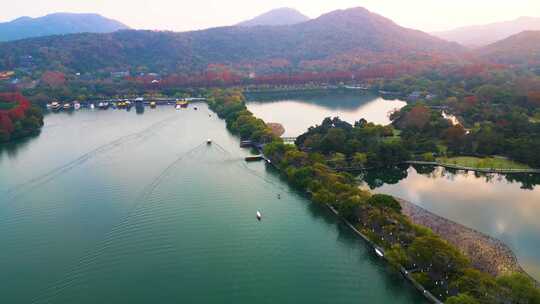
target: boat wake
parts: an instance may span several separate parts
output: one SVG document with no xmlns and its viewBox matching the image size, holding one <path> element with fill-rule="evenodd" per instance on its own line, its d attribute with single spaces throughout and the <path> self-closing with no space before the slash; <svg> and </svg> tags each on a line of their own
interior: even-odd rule
<svg viewBox="0 0 540 304">
<path fill-rule="evenodd" d="M 51 170 L 41 175 L 8 189 L 5 196 L 10 200 L 12 200 L 40 186 L 77 167 L 83 164 L 89 160 L 129 142 L 147 137 L 154 129 L 159 128 L 165 125 L 176 117 L 172 116 L 153 124 L 141 131 L 123 136 L 96 148 L 65 164 Z"/>
<path fill-rule="evenodd" d="M 122 235 L 129 229 L 131 220 L 135 217 L 139 216 L 143 207 L 150 199 L 155 190 L 170 174 L 181 162 L 187 158 L 197 154 L 202 148 L 206 148 L 206 143 L 202 143 L 179 156 L 159 173 L 140 193 L 135 200 L 135 204 L 128 210 L 127 214 L 105 234 L 102 242 L 82 256 L 74 267 L 65 277 L 43 291 L 41 295 L 33 299 L 30 303 L 48 303 L 57 296 L 74 285 L 78 280 L 82 279 L 84 275 L 107 249 L 114 243 L 118 235 Z"/>
</svg>

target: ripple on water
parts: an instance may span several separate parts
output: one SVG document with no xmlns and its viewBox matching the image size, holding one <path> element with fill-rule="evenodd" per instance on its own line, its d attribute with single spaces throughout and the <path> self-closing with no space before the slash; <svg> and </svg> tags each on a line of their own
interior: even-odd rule
<svg viewBox="0 0 540 304">
<path fill-rule="evenodd" d="M 223 121 L 207 117 L 205 107 L 201 105 L 201 112 L 182 112 L 156 129 L 146 132 L 144 139 L 124 142 L 34 188 L 7 205 L 1 199 L 0 237 L 3 247 L 0 251 L 0 277 L 5 284 L 0 286 L 0 291 L 11 303 L 155 303 L 178 302 L 205 303 L 299 303 L 353 303 L 361 299 L 371 303 L 419 303 L 411 289 L 390 279 L 376 260 L 372 260 L 361 243 L 335 225 L 336 221 L 324 211 L 310 205 L 265 169 L 263 164 L 244 164 L 242 157 L 248 153 L 238 147 L 238 140 L 225 131 Z M 106 136 L 109 140 L 142 130 L 169 117 L 167 109 L 158 109 L 146 115 L 103 111 L 94 115 L 110 115 L 120 122 L 113 130 L 107 130 L 107 120 L 98 119 L 94 126 L 95 137 Z M 256 210 L 263 211 L 263 222 L 255 221 Z M 37 141 L 46 146 L 47 129 Z M 73 155 L 63 150 L 65 159 L 75 159 L 81 154 Z M 209 147 L 204 142 L 206 138 L 212 138 L 215 144 Z M 64 141 L 77 132 L 66 132 Z M 32 157 L 22 152 L 20 157 Z M 145 122 L 147 115 L 152 121 Z"/>
</svg>

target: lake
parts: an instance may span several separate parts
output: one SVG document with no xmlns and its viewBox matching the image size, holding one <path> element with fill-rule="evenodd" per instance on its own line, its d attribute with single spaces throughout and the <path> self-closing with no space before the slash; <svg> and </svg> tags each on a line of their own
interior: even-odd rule
<svg viewBox="0 0 540 304">
<path fill-rule="evenodd" d="M 180 112 L 165 106 L 142 112 L 119 110 L 95 111 L 85 110 L 47 115 L 41 135 L 4 148 L 0 152 L 0 292 L 3 303 L 353 303 L 423 303 L 418 293 L 369 250 L 367 246 L 325 209 L 312 204 L 301 195 L 289 189 L 276 173 L 261 163 L 245 163 L 243 159 L 250 152 L 239 147 L 239 139 L 228 133 L 224 122 L 209 111 L 205 104 L 198 104 L 199 110 L 187 109 Z M 261 222 L 256 221 L 255 214 L 258 209 L 264 214 Z M 213 140 L 212 146 L 205 143 L 208 138 Z"/>
<path fill-rule="evenodd" d="M 414 203 L 438 215 L 442 216 L 496 238 L 507 244 L 516 254 L 520 263 L 527 272 L 537 279 L 540 280 L 540 212 L 540 175 L 527 174 L 515 175 L 485 174 L 444 169 L 440 167 L 417 166 L 415 167 L 404 166 L 391 170 L 380 170 L 368 173 L 365 178 L 371 188 L 378 192 L 394 195 Z"/>
<path fill-rule="evenodd" d="M 342 119 L 352 124 L 364 117 L 368 121 L 385 125 L 390 123 L 388 116 L 393 110 L 402 108 L 407 103 L 400 100 L 387 100 L 375 95 L 369 93 L 333 91 L 310 93 L 269 94 L 256 94 L 248 95 L 248 100 L 247 107 L 255 116 L 261 118 L 267 122 L 272 122 L 281 123 L 285 128 L 285 137 L 295 137 L 307 131 L 309 127 L 321 123 L 325 117 L 334 117 L 338 116 Z"/>
<path fill-rule="evenodd" d="M 461 172 L 436 168 L 420 168 L 421 175 L 412 167 L 407 166 L 393 170 L 380 170 L 368 174 L 366 178 L 372 189 L 378 192 L 394 195 L 417 204 L 432 212 L 501 240 L 513 249 L 524 269 L 536 279 L 540 280 L 540 221 L 540 180 L 540 175 L 514 175 L 506 176 L 494 174 L 488 175 Z M 386 124 L 390 122 L 387 115 L 391 110 L 405 106 L 405 102 L 398 100 L 385 100 L 377 96 L 329 91 L 325 93 L 317 93 L 308 95 L 304 93 L 272 96 L 259 95 L 249 96 L 248 109 L 266 121 L 283 123 L 286 131 L 285 136 L 296 136 L 303 133 L 310 126 L 320 123 L 327 116 L 339 116 L 352 124 L 361 118 L 381 124 Z"/>
</svg>

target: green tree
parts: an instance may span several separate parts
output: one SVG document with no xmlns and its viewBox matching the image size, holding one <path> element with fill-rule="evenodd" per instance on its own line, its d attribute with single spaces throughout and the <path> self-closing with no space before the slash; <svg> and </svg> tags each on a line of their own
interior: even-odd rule
<svg viewBox="0 0 540 304">
<path fill-rule="evenodd" d="M 497 283 L 502 289 L 504 297 L 508 299 L 509 303 L 517 303 L 536 304 L 540 304 L 540 290 L 534 286 L 533 281 L 523 274 L 519 273 L 516 273 L 511 275 L 503 276 L 497 279 Z"/>
<path fill-rule="evenodd" d="M 328 133 L 322 138 L 320 146 L 322 151 L 326 153 L 333 152 L 345 152 L 344 145 L 345 145 L 346 135 L 344 130 L 336 128 L 333 128 L 328 131 Z"/>
<path fill-rule="evenodd" d="M 386 208 L 394 211 L 398 213 L 402 212 L 401 211 L 401 206 L 399 202 L 393 197 L 389 195 L 381 194 L 375 194 L 369 198 L 367 203 L 375 207 L 382 208 Z"/>
<path fill-rule="evenodd" d="M 451 297 L 446 300 L 445 304 L 480 304 L 477 300 L 470 296 L 471 295 L 461 293 L 456 296 Z"/>
</svg>

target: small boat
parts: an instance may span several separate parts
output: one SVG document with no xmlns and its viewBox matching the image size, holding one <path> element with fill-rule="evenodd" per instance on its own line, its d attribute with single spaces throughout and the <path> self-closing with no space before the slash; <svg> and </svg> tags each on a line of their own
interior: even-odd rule
<svg viewBox="0 0 540 304">
<path fill-rule="evenodd" d="M 108 108 L 109 107 L 109 103 L 107 102 L 101 102 L 98 104 L 98 108 L 104 110 Z"/>
<path fill-rule="evenodd" d="M 90 105 L 90 109 L 93 109 L 91 110 L 95 109 L 95 106 L 92 102 Z"/>
<path fill-rule="evenodd" d="M 180 105 L 176 105 L 175 108 L 177 110 L 181 110 L 181 106 Z"/>
<path fill-rule="evenodd" d="M 262 214 L 258 211 L 257 210 L 256 215 L 257 218 L 260 222 L 262 218 Z"/>
<path fill-rule="evenodd" d="M 50 109 L 54 111 L 59 111 L 61 108 L 61 106 L 59 102 L 55 101 L 53 101 L 50 106 Z"/>
<path fill-rule="evenodd" d="M 207 145 L 211 145 L 212 144 L 212 140 L 211 139 L 207 139 L 207 142 L 206 140 Z"/>
<path fill-rule="evenodd" d="M 66 103 L 63 105 L 63 109 L 66 110 L 70 110 L 72 109 L 72 105 L 70 103 Z"/>
<path fill-rule="evenodd" d="M 183 108 L 187 108 L 188 106 L 188 102 L 184 100 L 180 101 L 179 102 L 178 100 L 177 105 L 179 105 Z"/>
<path fill-rule="evenodd" d="M 198 109 L 198 107 L 195 106 L 194 109 L 196 112 Z"/>
<path fill-rule="evenodd" d="M 153 102 L 150 102 L 150 107 L 152 108 L 156 108 L 157 104 L 155 101 L 151 101 Z"/>
<path fill-rule="evenodd" d="M 81 104 L 79 102 L 75 101 L 73 104 L 75 110 L 79 110 L 81 108 Z"/>
<path fill-rule="evenodd" d="M 380 257 L 384 257 L 384 253 L 378 248 L 376 246 L 375 249 L 374 248 L 376 254 Z"/>
</svg>

